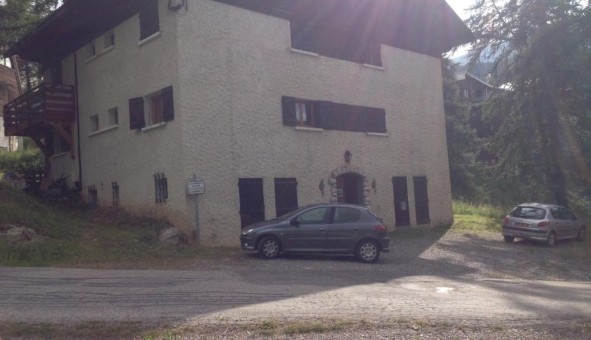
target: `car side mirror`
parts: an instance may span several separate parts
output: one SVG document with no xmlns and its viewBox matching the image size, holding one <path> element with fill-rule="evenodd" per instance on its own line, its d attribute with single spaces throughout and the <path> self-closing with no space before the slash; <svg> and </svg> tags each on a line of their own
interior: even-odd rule
<svg viewBox="0 0 591 340">
<path fill-rule="evenodd" d="M 300 221 L 296 219 L 292 219 L 294 220 L 291 220 L 290 224 L 294 226 L 299 227 L 300 225 Z"/>
</svg>

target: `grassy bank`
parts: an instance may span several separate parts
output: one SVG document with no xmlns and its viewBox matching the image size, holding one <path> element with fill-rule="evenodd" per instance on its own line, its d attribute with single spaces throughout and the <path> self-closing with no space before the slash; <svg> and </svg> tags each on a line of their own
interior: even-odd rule
<svg viewBox="0 0 591 340">
<path fill-rule="evenodd" d="M 92 210 L 88 209 L 76 199 L 62 200 L 58 201 L 37 199 L 4 185 L 0 185 L 0 231 L 4 232 L 16 226 L 23 229 L 22 235 L 0 237 L 0 265 L 13 266 L 84 266 L 97 267 L 106 266 L 110 263 L 126 263 L 133 268 L 133 263 L 153 260 L 159 262 L 181 258 L 190 258 L 200 253 L 197 248 L 186 245 L 174 246 L 164 245 L 158 241 L 159 231 L 171 225 L 164 220 L 134 216 L 118 209 Z"/>
</svg>

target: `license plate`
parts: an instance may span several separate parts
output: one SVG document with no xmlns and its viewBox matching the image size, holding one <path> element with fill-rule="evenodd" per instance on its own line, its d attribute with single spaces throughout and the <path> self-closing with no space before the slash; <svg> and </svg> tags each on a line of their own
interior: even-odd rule
<svg viewBox="0 0 591 340">
<path fill-rule="evenodd" d="M 515 226 L 520 227 L 522 227 L 527 228 L 531 226 L 527 223 L 515 222 Z"/>
</svg>

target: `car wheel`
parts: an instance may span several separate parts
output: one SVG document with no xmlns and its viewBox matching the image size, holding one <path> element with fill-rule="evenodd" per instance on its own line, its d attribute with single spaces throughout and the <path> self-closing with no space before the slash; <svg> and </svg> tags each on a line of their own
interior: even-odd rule
<svg viewBox="0 0 591 340">
<path fill-rule="evenodd" d="M 258 250 L 259 250 L 259 253 L 263 259 L 272 259 L 278 257 L 280 252 L 280 242 L 274 237 L 269 236 L 262 239 L 260 242 Z"/>
<path fill-rule="evenodd" d="M 577 241 L 585 241 L 586 231 L 585 227 L 581 227 L 578 232 L 577 237 Z"/>
<path fill-rule="evenodd" d="M 548 236 L 546 242 L 547 246 L 550 247 L 554 246 L 556 242 L 556 234 L 553 232 L 551 232 Z"/>
<path fill-rule="evenodd" d="M 370 240 L 362 240 L 358 245 L 356 249 L 356 256 L 361 262 L 368 263 L 373 263 L 378 260 L 380 255 L 380 251 L 379 246 L 376 241 Z"/>
<path fill-rule="evenodd" d="M 515 237 L 507 235 L 505 235 L 504 238 L 505 242 L 510 243 L 512 243 L 514 241 Z"/>
</svg>

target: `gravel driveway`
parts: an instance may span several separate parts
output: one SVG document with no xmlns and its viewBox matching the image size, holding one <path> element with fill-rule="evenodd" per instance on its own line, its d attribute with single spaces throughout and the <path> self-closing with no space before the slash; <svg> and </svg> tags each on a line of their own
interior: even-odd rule
<svg viewBox="0 0 591 340">
<path fill-rule="evenodd" d="M 202 339 L 262 339 L 275 338 L 298 339 L 454 339 L 461 338 L 498 339 L 532 339 L 591 338 L 591 299 L 591 263 L 586 255 L 589 242 L 561 241 L 553 249 L 528 241 L 506 244 L 499 233 L 473 233 L 441 228 L 396 231 L 391 238 L 390 253 L 383 254 L 377 264 L 363 264 L 348 256 L 287 256 L 274 260 L 262 260 L 255 254 L 234 249 L 223 256 L 209 259 L 168 262 L 160 265 L 171 271 L 102 271 L 43 269 L 1 269 L 0 290 L 15 292 L 0 299 L 0 316 L 11 321 L 31 320 L 40 311 L 39 322 L 53 318 L 69 319 L 73 314 L 78 320 L 92 320 L 98 314 L 107 322 L 136 320 L 139 308 L 154 321 L 163 316 L 192 320 L 182 333 L 182 337 Z M 126 268 L 145 269 L 149 264 L 126 264 Z M 285 327 L 296 321 L 294 334 L 285 333 Z M 327 332 L 326 327 L 344 321 L 348 323 Z M 321 332 L 305 331 L 305 327 L 320 328 Z M 456 289 L 448 295 L 438 289 Z M 75 326 L 64 333 L 85 327 Z"/>
<path fill-rule="evenodd" d="M 390 253 L 383 253 L 378 263 L 369 265 L 357 262 L 353 257 L 345 256 L 289 255 L 270 261 L 260 259 L 255 252 L 234 252 L 220 259 L 190 263 L 179 264 L 180 268 L 202 267 L 211 268 L 226 268 L 240 271 L 253 269 L 277 271 L 283 269 L 296 270 L 309 268 L 310 269 L 332 271 L 357 271 L 361 273 L 384 272 L 391 273 L 393 278 L 400 277 L 427 275 L 447 277 L 460 277 L 472 279 L 491 278 L 539 280 L 591 281 L 591 266 L 589 242 L 563 241 L 550 248 L 540 243 L 525 240 L 512 243 L 505 243 L 500 233 L 460 231 L 444 228 L 418 230 L 397 230 L 390 239 Z"/>
</svg>

